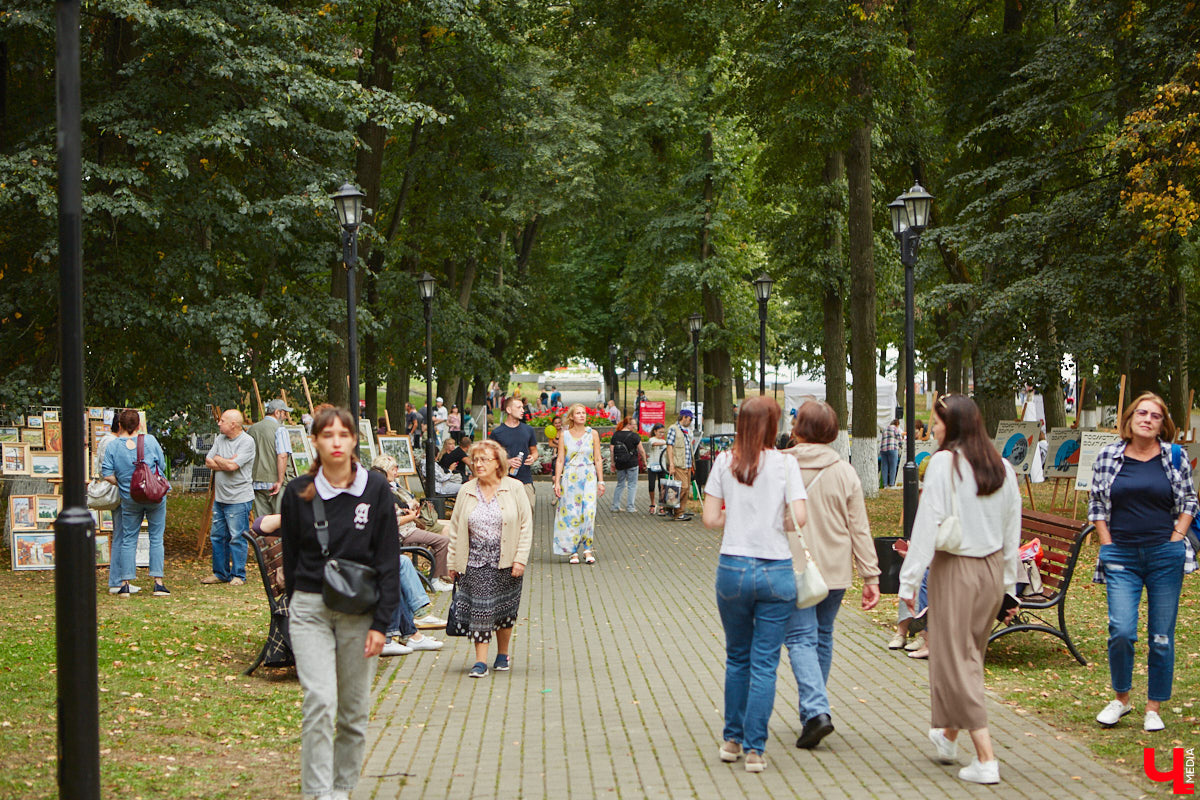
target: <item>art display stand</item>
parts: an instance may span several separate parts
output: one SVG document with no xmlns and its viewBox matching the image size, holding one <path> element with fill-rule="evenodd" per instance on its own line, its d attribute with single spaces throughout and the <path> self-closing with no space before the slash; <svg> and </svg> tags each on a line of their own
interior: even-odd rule
<svg viewBox="0 0 1200 800">
<path fill-rule="evenodd" d="M 1048 479 L 1053 481 L 1052 497 L 1048 513 L 1074 518 L 1077 512 L 1078 499 L 1080 492 L 1075 489 L 1075 477 L 1056 477 Z"/>
</svg>

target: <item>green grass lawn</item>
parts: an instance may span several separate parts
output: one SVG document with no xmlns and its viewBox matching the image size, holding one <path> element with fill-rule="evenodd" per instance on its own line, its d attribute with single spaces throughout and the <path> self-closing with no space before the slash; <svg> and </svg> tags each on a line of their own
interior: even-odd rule
<svg viewBox="0 0 1200 800">
<path fill-rule="evenodd" d="M 166 543 L 169 598 L 152 598 L 146 592 L 125 601 L 107 595 L 104 569 L 97 571 L 102 781 L 106 798 L 282 798 L 295 796 L 299 773 L 300 690 L 291 671 L 260 670 L 250 679 L 240 674 L 257 653 L 267 629 L 267 612 L 258 576 L 251 563 L 245 587 L 206 587 L 197 581 L 210 571 L 208 559 L 196 556 L 203 494 L 170 497 Z M 1086 742 L 1101 759 L 1141 777 L 1141 747 L 1191 746 L 1200 732 L 1195 701 L 1200 693 L 1200 634 L 1190 622 L 1200 602 L 1200 584 L 1194 575 L 1185 580 L 1177 637 L 1175 699 L 1162 707 L 1167 731 L 1154 737 L 1143 733 L 1139 724 L 1145 683 L 1145 649 L 1141 645 L 1135 677 L 1135 713 L 1116 730 L 1099 730 L 1092 718 L 1109 698 L 1106 646 L 1106 614 L 1104 589 L 1089 582 L 1097 550 L 1086 547 L 1068 597 L 1068 625 L 1089 666 L 1079 666 L 1057 639 L 1041 634 L 1017 634 L 1004 638 L 989 650 L 987 685 L 998 699 Z M 0 570 L 0 591 L 6 599 L 6 612 L 0 619 L 0 747 L 7 757 L 0 773 L 0 798 L 51 798 L 56 796 L 55 644 L 52 572 L 17 572 Z M 867 503 L 875 535 L 896 535 L 900 529 L 902 493 L 890 490 Z M 886 596 L 871 616 L 883 631 L 895 623 L 895 596 Z M 1049 501 L 1049 487 L 1037 487 L 1034 498 L 1043 511 Z M 1142 778 L 1148 792 L 1163 789 Z"/>
</svg>

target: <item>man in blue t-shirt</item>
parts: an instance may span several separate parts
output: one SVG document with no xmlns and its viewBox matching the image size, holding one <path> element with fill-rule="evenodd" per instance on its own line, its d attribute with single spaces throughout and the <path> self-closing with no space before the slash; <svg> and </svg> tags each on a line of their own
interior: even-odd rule
<svg viewBox="0 0 1200 800">
<path fill-rule="evenodd" d="M 538 445 L 536 435 L 532 427 L 522 421 L 524 410 L 524 401 L 519 397 L 509 397 L 505 404 L 505 421 L 491 430 L 489 437 L 504 446 L 510 459 L 508 467 L 509 474 L 524 483 L 532 510 L 537 494 L 533 486 L 531 465 L 538 461 Z"/>
<path fill-rule="evenodd" d="M 552 385 L 550 387 L 551 392 L 550 395 L 549 404 L 551 408 L 559 408 L 563 406 L 562 396 L 556 386 Z"/>
</svg>

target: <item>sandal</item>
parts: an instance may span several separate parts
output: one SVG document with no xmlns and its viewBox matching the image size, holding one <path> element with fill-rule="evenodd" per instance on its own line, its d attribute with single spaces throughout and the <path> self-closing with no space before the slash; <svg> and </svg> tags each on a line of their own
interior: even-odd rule
<svg viewBox="0 0 1200 800">
<path fill-rule="evenodd" d="M 596 563 L 596 559 L 591 551 L 585 551 L 585 563 L 592 564 Z"/>
<path fill-rule="evenodd" d="M 649 513 L 652 515 L 658 512 L 656 506 L 652 505 L 651 505 L 649 509 Z"/>
<path fill-rule="evenodd" d="M 570 558 L 568 563 L 576 565 L 580 563 L 579 557 L 577 553 L 573 553 Z"/>
</svg>

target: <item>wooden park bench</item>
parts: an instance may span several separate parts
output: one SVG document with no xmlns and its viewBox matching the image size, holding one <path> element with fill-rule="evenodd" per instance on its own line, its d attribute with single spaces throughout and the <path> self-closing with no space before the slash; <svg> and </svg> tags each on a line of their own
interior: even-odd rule
<svg viewBox="0 0 1200 800">
<path fill-rule="evenodd" d="M 258 535 L 252 530 L 247 534 L 257 562 L 270 609 L 270 624 L 266 640 L 254 663 L 244 671 L 243 675 L 250 675 L 260 666 L 283 668 L 296 665 L 289 636 L 288 598 L 285 587 L 281 538 L 277 535 Z M 413 560 L 427 592 L 432 592 L 430 580 L 434 562 L 434 554 L 428 548 L 417 546 L 402 546 L 399 551 Z"/>
<path fill-rule="evenodd" d="M 1040 631 L 1060 638 L 1080 664 L 1087 665 L 1086 661 L 1076 648 L 1067 630 L 1065 615 L 1065 601 L 1076 567 L 1082 543 L 1095 527 L 1090 523 L 1033 511 L 1025 510 L 1022 515 L 1022 542 L 1038 537 L 1045 552 L 1039 570 L 1043 585 L 1043 593 L 1019 597 L 1019 610 L 1009 625 L 998 624 L 988 638 L 989 643 L 1007 634 L 1025 631 Z M 1057 609 L 1057 627 L 1047 618 L 1051 611 Z"/>
</svg>

